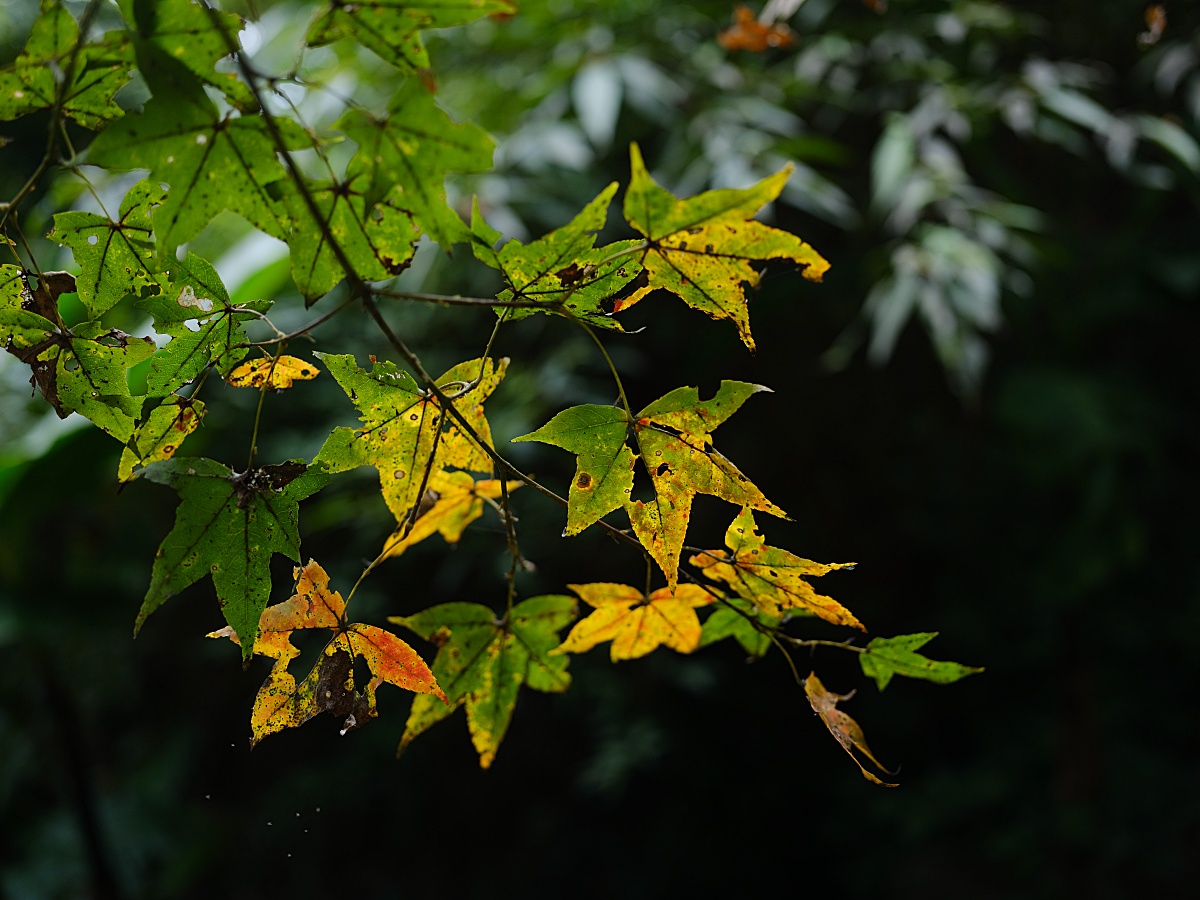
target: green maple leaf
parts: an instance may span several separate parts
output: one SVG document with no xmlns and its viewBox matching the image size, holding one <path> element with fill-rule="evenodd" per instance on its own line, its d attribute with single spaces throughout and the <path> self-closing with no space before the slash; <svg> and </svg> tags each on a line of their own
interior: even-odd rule
<svg viewBox="0 0 1200 900">
<path fill-rule="evenodd" d="M 271 589 L 270 563 L 272 554 L 279 553 L 299 563 L 298 503 L 328 484 L 329 477 L 307 471 L 302 461 L 259 467 L 238 474 L 214 460 L 199 458 L 177 458 L 148 465 L 142 472 L 143 478 L 173 487 L 181 497 L 173 528 L 157 551 L 148 590 L 136 620 L 135 635 L 148 617 L 169 598 L 210 574 L 226 622 L 240 638 L 244 659 L 249 660 Z"/>
<path fill-rule="evenodd" d="M 431 93 L 415 80 L 409 80 L 391 99 L 386 117 L 378 118 L 361 109 L 351 109 L 334 125 L 359 146 L 347 170 L 348 181 L 359 175 L 368 176 L 368 199 L 379 200 L 398 188 L 395 204 L 411 213 L 425 232 L 444 248 L 469 239 L 466 227 L 456 212 L 447 205 L 444 184 L 447 172 L 482 172 L 491 168 L 495 143 L 480 127 L 469 123 L 455 124 L 437 105 Z"/>
<path fill-rule="evenodd" d="M 516 12 L 514 6 L 506 0 L 354 0 L 332 0 L 319 14 L 310 29 L 307 38 L 309 45 L 318 46 L 345 38 L 356 40 L 402 71 L 427 71 L 431 62 L 418 32 L 423 29 L 441 28 L 464 24 L 488 14 Z"/>
<path fill-rule="evenodd" d="M 153 77 L 156 60 L 163 57 L 174 59 L 193 72 L 201 81 L 221 91 L 234 106 L 244 111 L 254 109 L 253 95 L 234 73 L 219 73 L 214 70 L 215 63 L 231 53 L 225 35 L 235 36 L 243 29 L 243 21 L 238 15 L 204 8 L 204 4 L 190 0 L 117 0 L 134 32 L 134 44 L 143 74 Z"/>
<path fill-rule="evenodd" d="M 378 469 L 384 499 L 399 523 L 404 523 L 411 510 L 417 505 L 426 470 L 431 478 L 448 466 L 476 472 L 492 473 L 491 457 L 461 431 L 452 417 L 447 417 L 435 397 L 421 390 L 411 376 L 388 362 L 376 362 L 370 372 L 360 369 L 351 355 L 316 354 L 360 411 L 362 425 L 355 429 L 339 427 L 330 434 L 312 464 L 331 474 L 369 464 Z M 460 362 L 435 381 L 451 394 L 478 380 L 478 384 L 452 401 L 482 439 L 491 447 L 490 429 L 481 406 L 503 377 L 508 359 Z"/>
<path fill-rule="evenodd" d="M 217 215 L 226 209 L 236 213 L 267 234 L 285 240 L 289 232 L 285 214 L 266 188 L 286 176 L 269 129 L 262 116 L 222 114 L 204 91 L 200 80 L 180 63 L 168 57 L 158 59 L 155 65 L 165 71 L 152 82 L 157 91 L 145 105 L 143 114 L 130 114 L 103 131 L 86 151 L 88 162 L 114 169 L 148 168 L 155 180 L 167 183 L 171 190 L 152 214 L 160 261 L 173 261 L 176 247 L 196 236 Z M 276 120 L 288 150 L 311 146 L 306 134 L 289 119 Z"/>
<path fill-rule="evenodd" d="M 50 238 L 71 248 L 76 262 L 83 269 L 76 279 L 77 294 L 92 318 L 96 318 L 114 306 L 126 295 L 154 283 L 155 264 L 150 210 L 162 202 L 166 192 L 156 183 L 146 179 L 133 186 L 121 203 L 117 220 L 92 213 L 76 211 L 56 214 Z"/>
<path fill-rule="evenodd" d="M 65 275 L 66 283 L 56 287 L 48 275 L 39 289 L 30 290 L 28 276 L 16 266 L 0 265 L 0 340 L 7 350 L 31 367 L 34 381 L 61 418 L 76 411 L 122 442 L 129 440 L 138 419 L 143 398 L 131 396 L 127 376 L 128 369 L 151 356 L 155 345 L 148 339 L 136 338 L 114 329 L 103 329 L 99 322 L 90 321 L 66 330 L 58 319 L 56 304 L 58 295 L 73 287 L 73 279 Z"/>
<path fill-rule="evenodd" d="M 763 613 L 747 601 L 734 597 L 722 599 L 721 604 L 715 608 L 703 624 L 699 646 L 704 647 L 727 638 L 734 638 L 751 657 L 763 657 L 771 646 L 771 638 L 769 634 L 755 627 L 755 622 L 769 630 L 778 624 L 778 619 Z"/>
<path fill-rule="evenodd" d="M 223 284 L 210 262 L 190 253 L 185 260 L 173 262 L 165 275 L 156 276 L 161 291 L 155 296 L 139 301 L 138 306 L 154 316 L 156 331 L 173 339 L 153 357 L 147 379 L 147 393 L 154 397 L 165 396 L 192 380 L 211 363 L 223 374 L 228 374 L 246 355 L 249 349 L 239 345 L 246 340 L 244 324 L 258 318 L 270 308 L 270 301 L 259 301 L 238 306 L 233 305 Z M 186 324 L 193 320 L 196 324 L 195 331 Z"/>
<path fill-rule="evenodd" d="M 624 202 L 624 216 L 630 225 L 645 236 L 648 244 L 643 261 L 649 277 L 646 284 L 616 305 L 616 312 L 628 308 L 655 289 L 666 288 L 690 305 L 716 319 L 732 319 L 745 346 L 753 350 L 744 285 L 757 285 L 759 277 L 751 262 L 785 258 L 802 265 L 804 278 L 818 282 L 830 265 L 812 247 L 794 235 L 751 220 L 751 216 L 780 193 L 790 174 L 790 166 L 745 190 L 716 189 L 682 201 L 651 180 L 636 144 L 631 146 L 632 174 Z"/>
<path fill-rule="evenodd" d="M 64 4 L 44 1 L 24 49 L 11 66 L 0 73 L 0 120 L 9 120 L 40 109 L 53 108 L 61 95 L 60 106 L 62 113 L 87 128 L 97 130 L 108 121 L 123 116 L 123 111 L 113 100 L 113 95 L 131 79 L 133 59 L 126 36 L 114 31 L 104 35 L 99 42 L 76 49 L 80 39 L 78 26 Z M 69 78 L 60 84 L 57 73 L 64 75 L 69 72 Z"/>
<path fill-rule="evenodd" d="M 860 665 L 865 675 L 874 679 L 882 692 L 895 674 L 930 681 L 940 684 L 952 683 L 971 674 L 982 672 L 984 668 L 967 666 L 952 662 L 935 661 L 915 652 L 938 635 L 937 631 L 898 636 L 891 638 L 873 638 L 859 656 Z"/>
<path fill-rule="evenodd" d="M 419 235 L 408 212 L 396 208 L 392 197 L 386 202 L 369 206 L 361 188 L 367 182 L 364 175 L 344 181 L 310 186 L 308 190 L 323 223 L 352 266 L 356 277 L 364 281 L 380 281 L 397 274 L 405 268 L 413 255 Z M 313 223 L 311 210 L 301 194 L 292 189 L 286 196 L 286 208 L 297 226 L 292 231 L 289 242 L 293 278 L 308 304 L 323 296 L 347 275 L 326 236 L 326 230 Z"/>
<path fill-rule="evenodd" d="M 611 316 L 613 298 L 642 272 L 641 263 L 629 252 L 641 244 L 637 241 L 626 241 L 594 249 L 595 234 L 604 227 L 610 202 L 618 187 L 614 181 L 567 225 L 525 246 L 513 239 L 496 251 L 495 246 L 501 235 L 484 221 L 476 200 L 471 227 L 472 249 L 478 259 L 501 271 L 508 286 L 497 298 L 502 301 L 533 301 L 545 305 L 545 312 L 559 312 L 577 317 L 593 325 L 620 330 L 621 326 Z M 508 319 L 519 319 L 544 310 L 523 307 L 508 309 Z"/>
<path fill-rule="evenodd" d="M 388 618 L 440 646 L 431 669 L 446 696 L 447 704 L 425 694 L 416 696 L 398 750 L 403 751 L 416 737 L 463 705 L 466 709 L 468 728 L 483 769 L 489 767 L 508 728 L 521 686 L 545 692 L 564 692 L 570 684 L 567 655 L 549 655 L 559 644 L 558 632 L 574 619 L 577 607 L 574 598 L 562 595 L 546 595 L 527 599 L 513 607 L 506 619 L 500 619 L 486 606 L 463 602 L 438 605 L 411 616 Z"/>
<path fill-rule="evenodd" d="M 677 582 L 678 562 L 695 494 L 707 494 L 782 517 L 787 515 L 770 501 L 731 462 L 713 448 L 710 433 L 736 411 L 751 394 L 768 389 L 748 383 L 725 380 L 714 398 L 702 402 L 695 387 L 679 388 L 654 401 L 631 419 L 620 408 L 586 405 L 566 409 L 541 428 L 514 441 L 536 440 L 563 448 L 578 455 L 577 469 L 568 497 L 567 536 L 576 534 L 623 505 L 639 540 L 662 569 L 672 590 Z M 633 465 L 639 457 L 650 477 L 655 497 L 648 502 L 630 500 L 634 480 Z M 627 433 L 632 433 L 637 450 L 636 456 L 626 443 Z"/>
</svg>

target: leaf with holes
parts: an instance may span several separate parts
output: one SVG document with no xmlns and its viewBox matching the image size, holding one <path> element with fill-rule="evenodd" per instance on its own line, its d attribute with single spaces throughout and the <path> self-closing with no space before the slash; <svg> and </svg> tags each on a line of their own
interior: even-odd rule
<svg viewBox="0 0 1200 900">
<path fill-rule="evenodd" d="M 737 597 L 722 598 L 721 604 L 713 610 L 703 624 L 699 647 L 704 647 L 727 638 L 733 638 L 739 643 L 746 653 L 753 657 L 763 657 L 771 646 L 771 633 L 780 621 L 776 618 L 765 614 L 748 602 Z"/>
<path fill-rule="evenodd" d="M 866 630 L 860 621 L 848 610 L 830 597 L 817 594 L 807 579 L 822 576 L 833 570 L 853 568 L 856 563 L 822 564 L 798 557 L 785 550 L 766 545 L 755 524 L 751 510 L 745 507 L 730 525 L 725 537 L 729 552 L 713 550 L 693 556 L 688 562 L 702 569 L 707 577 L 727 584 L 736 594 L 771 616 L 800 613 L 813 615 L 832 623 Z"/>
<path fill-rule="evenodd" d="M 157 62 L 164 70 L 155 81 L 156 94 L 145 104 L 142 114 L 129 114 L 103 131 L 86 151 L 87 162 L 115 169 L 148 168 L 155 180 L 168 183 L 170 189 L 162 203 L 152 213 L 159 260 L 164 264 L 174 261 L 176 248 L 197 235 L 218 214 L 229 209 L 273 237 L 286 240 L 289 229 L 286 213 L 268 192 L 268 186 L 285 177 L 285 171 L 277 157 L 272 133 L 262 116 L 222 114 L 194 74 L 182 64 L 167 57 Z M 289 119 L 274 121 L 288 151 L 312 146 L 306 134 Z"/>
<path fill-rule="evenodd" d="M 305 196 L 293 188 L 287 191 L 285 204 L 294 224 L 289 240 L 293 279 L 309 306 L 348 276 L 342 260 L 350 265 L 353 276 L 361 281 L 380 281 L 396 275 L 408 265 L 420 234 L 410 214 L 396 207 L 395 200 L 401 196 L 399 187 L 382 203 L 370 205 L 362 192 L 367 176 L 361 175 L 343 182 L 329 182 L 308 186 L 307 193 L 314 205 L 318 224 Z"/>
<path fill-rule="evenodd" d="M 873 755 L 867 745 L 863 731 L 855 720 L 837 707 L 838 702 L 850 699 L 854 692 L 846 695 L 833 694 L 826 689 L 814 673 L 810 673 L 804 685 L 806 695 L 812 707 L 838 742 L 859 768 L 865 778 L 873 783 L 886 787 L 897 787 L 892 783 L 886 783 L 865 768 L 855 754 L 856 750 L 882 771 L 893 775 Z"/>
<path fill-rule="evenodd" d="M 506 0 L 359 0 L 353 3 L 333 0 L 318 15 L 307 35 L 308 44 L 318 46 L 346 38 L 354 39 L 402 71 L 427 71 L 431 62 L 418 32 L 424 29 L 449 27 L 468 23 L 488 14 L 512 14 L 516 8 Z"/>
<path fill-rule="evenodd" d="M 378 626 L 347 622 L 344 598 L 330 587 L 328 574 L 312 559 L 302 568 L 294 568 L 295 592 L 288 600 L 263 609 L 252 653 L 276 659 L 269 676 L 257 694 L 251 716 L 252 746 L 269 734 L 300 725 L 324 711 L 345 718 L 342 735 L 378 716 L 375 691 L 384 682 L 447 702 L 426 662 L 404 641 Z M 299 651 L 289 640 L 294 630 L 325 629 L 334 632 L 306 679 L 298 684 L 287 668 Z M 357 691 L 352 663 L 362 657 L 373 678 Z M 213 638 L 228 638 L 241 646 L 236 630 L 228 626 L 206 636 Z"/>
<path fill-rule="evenodd" d="M 210 574 L 226 622 L 242 640 L 243 657 L 249 659 L 271 588 L 270 563 L 272 555 L 278 552 L 299 563 L 298 503 L 322 488 L 330 479 L 325 475 L 307 471 L 302 460 L 254 468 L 238 473 L 217 462 L 202 458 L 176 458 L 148 465 L 141 473 L 147 480 L 172 486 L 182 499 L 176 513 L 174 526 L 157 550 L 150 586 L 137 616 L 135 634 L 149 616 L 169 598 Z"/>
<path fill-rule="evenodd" d="M 283 355 L 278 357 L 268 357 L 241 364 L 230 372 L 226 377 L 227 383 L 234 387 L 264 388 L 273 392 L 291 388 L 296 380 L 311 380 L 317 377 L 319 370 L 314 364 L 292 356 Z"/>
<path fill-rule="evenodd" d="M 261 317 L 271 306 L 270 301 L 258 301 L 238 306 L 233 305 L 224 286 L 212 265 L 194 254 L 189 254 L 185 260 L 172 262 L 166 274 L 158 275 L 159 294 L 138 302 L 136 306 L 153 315 L 156 331 L 173 339 L 152 358 L 147 379 L 147 391 L 150 396 L 166 396 L 192 380 L 211 364 L 223 373 L 230 373 L 247 354 L 245 325 Z"/>
<path fill-rule="evenodd" d="M 327 438 L 312 465 L 332 474 L 369 464 L 378 469 L 383 497 L 398 522 L 403 524 L 412 509 L 418 504 L 426 471 L 431 478 L 447 466 L 491 475 L 492 459 L 441 406 L 435 396 L 421 390 L 410 375 L 389 362 L 375 362 L 370 373 L 358 367 L 352 355 L 316 354 L 360 411 L 362 425 L 356 428 L 339 427 Z M 451 401 L 457 411 L 464 417 L 481 440 L 491 447 L 490 429 L 482 405 L 503 378 L 509 360 L 488 358 L 459 363 L 435 381 L 448 394 L 462 393 Z"/>
<path fill-rule="evenodd" d="M 754 393 L 768 389 L 748 383 L 726 380 L 712 399 L 701 401 L 696 387 L 677 388 L 641 410 L 632 420 L 620 409 L 595 405 L 576 406 L 560 413 L 539 430 L 513 440 L 534 440 L 558 446 L 578 455 L 576 474 L 569 491 L 567 535 L 575 535 L 619 507 L 625 507 L 637 538 L 663 570 L 672 591 L 677 583 L 679 560 L 695 495 L 707 494 L 782 517 L 787 515 L 770 501 L 731 462 L 713 448 L 710 432 L 726 420 Z M 650 477 L 654 495 L 649 501 L 631 500 L 634 458 L 640 458 Z M 625 445 L 628 432 L 633 434 L 637 456 Z"/>
<path fill-rule="evenodd" d="M 82 270 L 75 280 L 79 298 L 92 318 L 96 318 L 114 306 L 125 296 L 155 284 L 156 262 L 152 235 L 151 210 L 162 203 L 166 193 L 156 182 L 145 180 L 133 185 L 122 202 L 116 220 L 92 213 L 76 211 L 56 214 L 51 239 L 71 248 L 76 262 Z"/>
<path fill-rule="evenodd" d="M 401 523 L 385 543 L 381 558 L 398 557 L 410 547 L 435 533 L 440 533 L 449 544 L 457 543 L 468 525 L 482 515 L 485 499 L 499 499 L 502 495 L 501 481 L 492 479 L 476 481 L 468 472 L 450 472 L 440 471 L 429 478 L 427 488 L 418 508 L 419 516 L 406 535 L 407 522 Z M 523 485 L 522 481 L 509 481 L 506 486 L 510 493 Z"/>
<path fill-rule="evenodd" d="M 594 249 L 595 236 L 605 225 L 609 205 L 618 186 L 614 181 L 567 225 L 527 245 L 513 239 L 495 250 L 500 235 L 483 220 L 476 199 L 471 228 L 472 249 L 476 257 L 502 273 L 508 287 L 496 297 L 503 302 L 515 301 L 537 303 L 539 307 L 496 308 L 510 319 L 520 319 L 538 312 L 557 313 L 576 317 L 599 327 L 621 330 L 620 324 L 610 317 L 616 297 L 642 272 L 642 265 L 632 251 L 642 244 L 638 241 L 625 241 Z"/>
<path fill-rule="evenodd" d="M 67 330 L 61 326 L 57 309 L 58 297 L 74 290 L 74 278 L 67 273 L 43 273 L 37 287 L 30 287 L 30 275 L 15 266 L 0 266 L 0 340 L 8 351 L 30 367 L 33 381 L 61 418 L 77 411 L 120 442 L 129 441 L 139 417 L 143 398 L 131 395 L 127 375 L 129 369 L 154 353 L 154 343 L 148 339 L 132 337 L 116 329 L 103 329 L 99 322 L 87 321 Z"/>
<path fill-rule="evenodd" d="M 830 265 L 812 247 L 794 235 L 752 220 L 751 216 L 780 193 L 790 174 L 790 166 L 745 190 L 712 190 L 681 201 L 650 179 L 638 147 L 631 146 L 632 174 L 624 202 L 624 215 L 629 224 L 644 236 L 649 244 L 643 259 L 649 280 L 628 297 L 617 301 L 615 311 L 625 310 L 659 287 L 673 292 L 691 306 L 716 319 L 732 319 L 744 344 L 753 351 L 744 285 L 756 286 L 760 276 L 751 264 L 772 259 L 788 259 L 803 267 L 804 278 L 819 282 Z"/>
<path fill-rule="evenodd" d="M 865 675 L 874 679 L 881 691 L 887 686 L 893 676 L 897 674 L 941 684 L 953 683 L 969 675 L 982 672 L 983 668 L 966 666 L 957 663 L 932 660 L 915 652 L 938 635 L 937 631 L 898 636 L 891 638 L 873 638 L 859 656 L 860 665 Z"/>
<path fill-rule="evenodd" d="M 0 72 L 0 120 L 10 120 L 37 110 L 59 107 L 63 114 L 89 129 L 98 130 L 107 122 L 124 114 L 112 97 L 131 79 L 133 59 L 127 36 L 117 31 L 106 32 L 97 42 L 81 45 L 78 26 L 64 4 L 43 0 L 40 16 L 36 19 L 24 49 L 11 66 Z"/>
<path fill-rule="evenodd" d="M 430 696 L 416 696 L 398 751 L 403 751 L 416 737 L 460 707 L 465 705 L 469 732 L 483 768 L 490 767 L 509 726 L 521 686 L 545 692 L 560 693 L 569 687 L 568 657 L 550 655 L 559 642 L 558 634 L 576 615 L 576 600 L 562 594 L 529 598 L 514 606 L 506 618 L 500 618 L 488 607 L 471 603 L 451 603 L 439 605 L 410 616 L 388 618 L 440 647 L 431 668 L 450 705 L 436 704 Z"/>
<path fill-rule="evenodd" d="M 613 662 L 644 656 L 663 645 L 687 655 L 700 646 L 702 627 L 695 610 L 714 601 L 713 595 L 697 585 L 679 585 L 673 593 L 670 589 L 659 589 L 646 596 L 640 589 L 621 584 L 595 583 L 568 586 L 595 610 L 575 625 L 554 654 L 585 652 L 602 642 L 611 641 L 610 654 Z"/>
<path fill-rule="evenodd" d="M 164 398 L 134 430 L 120 458 L 118 472 L 118 481 L 127 482 L 137 477 L 136 469 L 158 461 L 169 459 L 174 455 L 185 438 L 197 429 L 204 415 L 204 405 L 202 401 L 175 396 Z"/>
<path fill-rule="evenodd" d="M 413 78 L 394 94 L 385 117 L 376 117 L 359 107 L 349 110 L 335 125 L 359 146 L 347 170 L 348 181 L 365 175 L 367 200 L 375 203 L 394 191 L 393 203 L 413 215 L 422 230 L 444 248 L 470 239 L 465 224 L 446 201 L 445 179 L 448 172 L 483 172 L 491 168 L 495 142 L 479 127 L 470 123 L 456 124 L 438 107 L 432 94 Z"/>
</svg>

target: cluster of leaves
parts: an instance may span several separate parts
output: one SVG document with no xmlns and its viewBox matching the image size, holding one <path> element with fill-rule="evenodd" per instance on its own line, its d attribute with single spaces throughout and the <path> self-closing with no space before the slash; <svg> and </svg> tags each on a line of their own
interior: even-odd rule
<svg viewBox="0 0 1200 900">
<path fill-rule="evenodd" d="M 621 213 L 636 237 L 595 246 L 619 186 L 610 184 L 567 225 L 529 243 L 503 242 L 476 202 L 469 225 L 446 200 L 445 175 L 488 168 L 492 141 L 474 125 L 454 123 L 437 105 L 420 31 L 513 11 L 505 0 L 331 3 L 316 10 L 307 46 L 354 41 L 383 58 L 403 79 L 383 111 L 344 102 L 344 112 L 325 130 L 278 106 L 280 82 L 310 87 L 296 71 L 282 76 L 259 71 L 237 42 L 242 21 L 200 0 L 120 3 L 121 21 L 107 32 L 93 27 L 104 2 L 92 0 L 78 22 L 61 3 L 46 0 L 23 54 L 0 77 L 0 118 L 50 110 L 48 153 L 25 187 L 3 207 L 4 240 L 15 262 L 0 266 L 0 344 L 31 368 L 33 383 L 60 415 L 81 414 L 124 445 L 117 478 L 169 484 L 180 496 L 175 522 L 159 548 L 135 628 L 169 598 L 209 575 L 227 626 L 213 634 L 275 661 L 251 712 L 253 742 L 327 711 L 344 719 L 343 734 L 377 716 L 375 691 L 384 681 L 416 694 L 400 748 L 462 705 L 482 766 L 492 764 L 521 690 L 565 691 L 569 656 L 610 640 L 613 660 L 637 658 L 664 646 L 683 654 L 731 637 L 754 657 L 776 648 L 825 645 L 851 650 L 882 689 L 895 674 L 948 683 L 978 669 L 928 660 L 916 652 L 933 634 L 874 639 L 866 646 L 798 638 L 788 629 L 806 616 L 865 632 L 859 619 L 809 581 L 850 564 L 818 564 L 765 544 L 752 513 L 786 514 L 714 447 L 711 434 L 763 386 L 726 380 L 711 399 L 681 386 L 634 412 L 596 329 L 623 330 L 618 315 L 645 298 L 671 294 L 715 320 L 729 319 L 745 347 L 754 348 L 745 296 L 769 261 L 782 261 L 818 282 L 829 264 L 802 239 L 753 218 L 788 182 L 788 167 L 746 189 L 721 189 L 680 200 L 653 180 L 635 144 Z M 511 364 L 490 349 L 434 378 L 379 309 L 386 297 L 493 307 L 498 329 L 535 314 L 559 316 L 590 334 L 610 367 L 621 402 L 568 408 L 522 439 L 551 444 L 577 455 L 577 470 L 564 499 L 498 453 L 484 407 Z M 346 609 L 363 577 L 435 531 L 454 544 L 488 504 L 500 515 L 511 563 L 501 603 L 446 603 L 390 620 L 438 648 L 431 667 L 402 639 L 372 624 L 348 623 Z M 323 371 L 337 382 L 358 414 L 359 424 L 334 428 L 315 457 L 261 465 L 257 460 L 258 415 L 244 468 L 176 453 L 207 412 L 200 395 L 214 371 L 232 386 L 259 391 L 259 402 Z M 270 563 L 276 552 L 300 563 L 299 505 L 340 473 L 373 466 L 396 528 L 344 600 L 317 562 L 296 569 L 294 595 L 272 607 Z M 566 506 L 566 537 L 597 525 L 646 557 L 648 585 L 569 585 L 593 611 L 560 637 L 577 616 L 576 598 L 563 594 L 517 599 L 522 560 L 511 496 L 522 485 Z M 300 329 L 285 334 L 270 321 L 271 299 L 234 303 L 212 264 L 187 246 L 225 211 L 288 245 L 293 280 L 307 307 L 323 302 L 328 310 Z M 82 163 L 107 169 L 149 171 L 126 195 L 116 214 L 61 211 L 48 237 L 73 254 L 75 272 L 44 272 L 32 258 L 16 212 L 53 165 L 82 180 Z M 405 293 L 390 280 L 410 263 L 422 234 L 448 250 L 461 243 L 501 281 L 493 297 L 471 299 Z M 348 353 L 316 352 L 314 361 L 285 354 L 289 344 L 355 308 L 380 331 L 405 367 L 372 357 L 367 369 Z M 701 493 L 738 507 L 722 550 L 694 551 L 682 569 L 692 502 Z M 842 745 L 874 762 L 857 727 L 812 674 L 803 685 L 812 706 Z M 305 628 L 334 632 L 307 676 L 299 682 L 288 666 L 301 652 L 290 639 Z M 132 336 L 103 323 L 122 308 L 147 316 L 156 335 Z M 117 103 L 136 70 L 150 93 L 138 109 Z M 87 317 L 68 326 L 59 301 L 75 294 Z M 328 149 L 341 139 L 354 142 L 353 156 L 338 166 Z M 80 153 L 70 121 L 97 134 Z M 268 327 L 274 337 L 252 342 L 248 327 Z M 639 463 L 650 492 L 633 497 Z M 650 590 L 652 566 L 660 569 L 667 587 Z M 355 680 L 360 657 L 372 675 L 364 685 Z M 144 362 L 144 389 L 130 371 Z"/>
</svg>

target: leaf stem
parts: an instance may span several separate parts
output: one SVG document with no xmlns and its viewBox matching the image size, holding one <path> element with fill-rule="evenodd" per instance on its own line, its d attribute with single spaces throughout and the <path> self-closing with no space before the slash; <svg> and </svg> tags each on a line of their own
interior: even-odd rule
<svg viewBox="0 0 1200 900">
<path fill-rule="evenodd" d="M 618 389 L 620 400 L 630 422 L 633 422 L 633 415 L 619 374 L 608 352 L 592 328 L 587 324 L 572 315 L 570 318 L 584 330 L 598 347 L 608 366 Z"/>
</svg>

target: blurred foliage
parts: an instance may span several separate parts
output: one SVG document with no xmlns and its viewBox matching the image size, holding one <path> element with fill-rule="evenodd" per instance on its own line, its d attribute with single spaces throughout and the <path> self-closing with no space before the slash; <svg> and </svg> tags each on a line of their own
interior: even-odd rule
<svg viewBox="0 0 1200 900">
<path fill-rule="evenodd" d="M 825 286 L 797 301 L 768 277 L 754 302 L 759 355 L 749 357 L 728 334 L 667 301 L 612 353 L 639 397 L 732 377 L 773 386 L 806 426 L 781 427 L 772 408 L 747 408 L 721 444 L 732 459 L 762 458 L 767 437 L 788 461 L 759 484 L 798 520 L 775 531 L 816 559 L 858 558 L 861 566 L 838 582 L 838 596 L 881 633 L 938 628 L 939 653 L 989 668 L 951 690 L 896 680 L 886 703 L 864 690 L 853 707 L 882 760 L 906 762 L 898 791 L 873 790 L 840 756 L 778 657 L 747 670 L 731 641 L 693 656 L 621 664 L 580 656 L 572 694 L 525 699 L 496 768 L 480 774 L 457 722 L 434 730 L 393 765 L 395 733 L 382 724 L 343 738 L 317 727 L 247 750 L 246 714 L 264 670 L 241 673 L 225 648 L 200 637 L 220 622 L 204 587 L 165 608 L 136 643 L 128 637 L 153 550 L 174 515 L 171 493 L 139 482 L 115 494 L 118 444 L 44 413 L 5 354 L 0 364 L 0 888 L 10 898 L 314 895 L 551 894 L 572 883 L 581 896 L 758 895 L 787 882 L 834 895 L 932 897 L 1192 896 L 1199 878 L 1200 782 L 1194 763 L 1200 532 L 1188 512 L 1200 497 L 1200 379 L 1191 342 L 1199 327 L 1200 11 L 1166 3 L 1167 27 L 1150 43 L 1143 2 L 1011 4 L 949 0 L 892 0 L 884 13 L 853 0 L 806 0 L 790 20 L 797 45 L 757 55 L 722 51 L 714 36 L 732 20 L 730 3 L 524 1 L 519 15 L 428 36 L 442 104 L 457 118 L 480 122 L 500 140 L 496 171 L 453 184 L 464 206 L 476 192 L 492 224 L 522 239 L 562 224 L 612 178 L 627 178 L 627 142 L 638 139 L 656 178 L 678 194 L 749 183 L 793 159 L 799 165 L 774 215 L 834 262 Z M 498 351 L 539 362 L 504 382 L 490 416 L 496 435 L 524 434 L 568 403 L 611 401 L 608 378 L 572 330 L 540 317 L 504 332 Z M 491 594 L 501 563 L 500 523 L 482 519 L 457 552 L 420 544 L 362 592 L 363 614 L 399 593 L 404 611 Z M 523 544 L 537 567 L 529 593 L 577 580 L 638 581 L 641 563 L 609 564 L 602 535 L 557 540 L 561 512 L 518 494 Z M 349 559 L 390 532 L 390 517 L 368 477 L 317 497 L 304 519 L 306 556 Z M 246 297 L 290 290 L 278 247 L 229 216 L 193 242 Z M 263 456 L 312 456 L 345 402 L 331 379 L 317 379 L 303 411 L 267 405 Z M 430 368 L 439 371 L 487 339 L 488 317 L 417 306 L 396 311 Z M 307 19 L 290 3 L 254 3 L 262 20 L 243 37 L 264 69 L 286 72 Z M 305 73 L 369 105 L 379 61 L 336 44 L 308 55 Z M 472 292 L 482 275 L 468 259 L 425 248 L 402 278 L 407 288 Z M 2 129 L 0 196 L 12 196 L 42 153 L 36 115 Z M 96 207 L 82 186 L 59 182 L 24 214 L 27 233 L 46 233 L 53 209 Z M 22 44 L 32 4 L 0 4 L 0 46 L 8 60 Z M 697 503 L 697 542 L 720 547 L 724 510 Z M 245 423 L 195 434 L 195 452 L 221 457 Z M 856 663 L 821 654 L 822 678 L 832 691 L 850 685 Z M 365 348 L 354 324 L 335 320 L 327 337 Z M 322 121 L 321 91 L 293 97 L 306 118 Z M 246 420 L 254 401 L 224 388 L 215 395 Z M 597 869 L 589 848 L 617 840 L 620 858 Z M 545 479 L 566 483 L 570 463 L 545 455 Z M 425 853 L 397 850 L 415 828 L 429 836 Z M 64 264 L 52 244 L 33 243 L 46 269 Z M 128 180 L 92 185 L 107 202 L 124 194 Z"/>
</svg>

